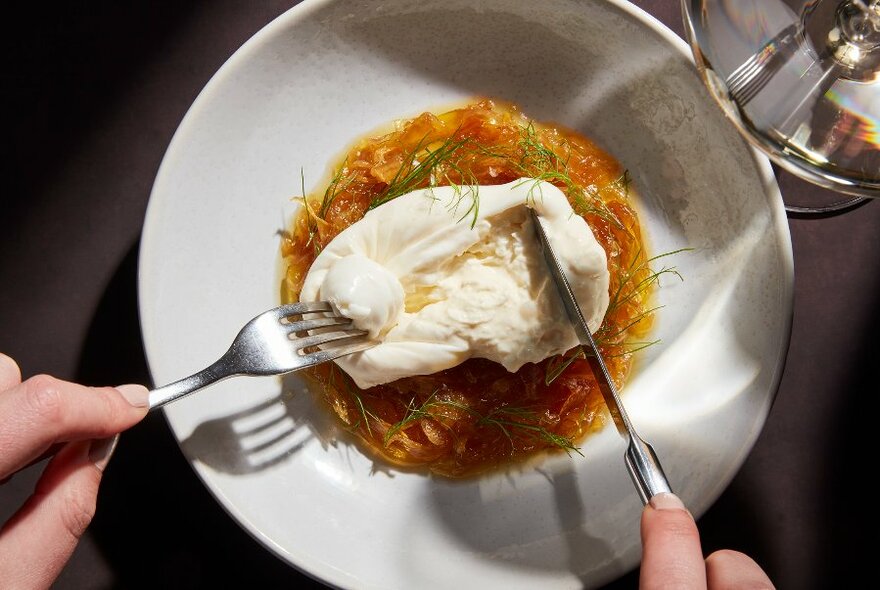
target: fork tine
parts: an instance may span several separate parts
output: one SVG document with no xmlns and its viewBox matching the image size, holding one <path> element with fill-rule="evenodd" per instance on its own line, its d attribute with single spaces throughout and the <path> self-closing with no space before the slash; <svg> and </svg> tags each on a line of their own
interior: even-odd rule
<svg viewBox="0 0 880 590">
<path fill-rule="evenodd" d="M 749 81 L 749 83 L 743 86 L 738 95 L 731 93 L 737 101 L 744 105 L 748 103 L 763 89 L 767 82 L 772 76 L 772 72 L 764 70 Z"/>
<path fill-rule="evenodd" d="M 734 71 L 728 78 L 727 83 L 731 94 L 738 94 L 742 93 L 743 89 L 753 83 L 756 78 L 766 71 L 765 66 L 767 59 L 756 54 Z"/>
<path fill-rule="evenodd" d="M 786 64 L 798 48 L 798 24 L 794 24 L 785 28 L 770 40 L 757 52 L 753 54 L 727 77 L 726 82 L 730 96 L 742 107 L 756 97 L 765 87 L 771 78 Z"/>
<path fill-rule="evenodd" d="M 766 84 L 769 79 L 774 75 L 774 71 L 769 67 L 764 67 L 762 63 L 762 66 L 752 73 L 751 77 L 739 85 L 738 92 L 745 102 L 750 101 Z"/>
<path fill-rule="evenodd" d="M 309 313 L 330 312 L 334 311 L 331 304 L 328 302 L 318 301 L 320 302 L 298 302 L 279 306 L 269 311 L 279 319 L 294 315 L 300 315 Z"/>
<path fill-rule="evenodd" d="M 317 346 L 328 343 L 343 340 L 362 337 L 366 335 L 367 331 L 337 331 L 333 332 L 328 332 L 302 338 L 291 340 L 298 350 L 302 350 L 310 347 Z"/>
<path fill-rule="evenodd" d="M 731 73 L 728 77 L 728 84 L 731 86 L 737 86 L 743 84 L 751 76 L 753 71 L 761 65 L 759 54 L 754 54 Z"/>
<path fill-rule="evenodd" d="M 302 360 L 306 362 L 310 366 L 332 360 L 347 355 L 365 350 L 374 346 L 375 342 L 366 339 L 361 342 L 335 347 L 325 350 L 321 350 L 311 353 L 302 356 Z"/>
<path fill-rule="evenodd" d="M 313 319 L 291 322 L 287 324 L 282 324 L 288 333 L 293 333 L 312 330 L 332 326 L 337 326 L 343 329 L 351 328 L 353 321 L 349 318 L 338 316 L 331 317 L 317 318 Z"/>
</svg>

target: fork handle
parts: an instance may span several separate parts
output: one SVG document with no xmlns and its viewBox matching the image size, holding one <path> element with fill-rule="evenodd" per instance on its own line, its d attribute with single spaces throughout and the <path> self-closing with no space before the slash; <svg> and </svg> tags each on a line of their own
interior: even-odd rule
<svg viewBox="0 0 880 590">
<path fill-rule="evenodd" d="M 237 374 L 226 355 L 208 367 L 190 376 L 150 391 L 148 399 L 148 407 L 151 411 L 168 403 L 214 383 Z"/>
</svg>

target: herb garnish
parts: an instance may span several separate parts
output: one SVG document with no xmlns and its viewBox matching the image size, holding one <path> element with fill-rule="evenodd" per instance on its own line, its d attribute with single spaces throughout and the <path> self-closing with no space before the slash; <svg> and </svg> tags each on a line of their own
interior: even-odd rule
<svg viewBox="0 0 880 590">
<path fill-rule="evenodd" d="M 650 291 L 662 274 L 676 274 L 673 267 L 655 273 L 648 266 L 656 261 L 637 251 L 641 242 L 637 215 L 629 201 L 630 173 L 617 174 L 615 161 L 578 134 L 529 122 L 514 109 L 496 108 L 490 101 L 437 115 L 427 113 L 399 124 L 389 134 L 357 143 L 334 170 L 323 194 L 311 194 L 284 247 L 291 260 L 285 287 L 295 299 L 306 271 L 323 246 L 369 211 L 414 190 L 451 186 L 451 198 L 433 199 L 458 221 L 475 227 L 481 213 L 479 185 L 502 184 L 518 179 L 535 184 L 527 198 L 540 199 L 540 179 L 562 189 L 575 213 L 584 217 L 607 253 L 612 276 L 607 324 L 596 335 L 606 357 L 622 357 L 612 362 L 615 379 L 624 379 L 632 352 L 652 343 L 637 341 L 650 327 Z M 333 365 L 315 368 L 311 374 L 323 384 L 325 398 L 348 428 L 383 456 L 405 465 L 429 465 L 433 472 L 456 477 L 469 474 L 500 458 L 509 448 L 511 458 L 550 446 L 579 453 L 574 444 L 600 416 L 596 393 L 581 369 L 571 378 L 552 385 L 580 356 L 577 349 L 512 374 L 478 360 L 450 373 L 451 380 L 421 379 L 398 381 L 361 391 L 350 377 Z M 431 393 L 429 382 L 445 384 Z"/>
<path fill-rule="evenodd" d="M 583 456 L 579 448 L 575 446 L 571 439 L 553 432 L 541 424 L 537 413 L 528 409 L 508 406 L 494 409 L 485 415 L 473 408 L 460 402 L 437 398 L 437 389 L 423 403 L 417 406 L 413 397 L 407 406 L 408 410 L 403 419 L 391 425 L 384 435 L 383 444 L 387 447 L 395 436 L 415 422 L 426 419 L 432 419 L 445 428 L 450 428 L 446 421 L 447 417 L 439 411 L 443 408 L 451 408 L 463 411 L 471 416 L 478 425 L 485 425 L 497 427 L 510 443 L 511 453 L 515 452 L 515 442 L 510 430 L 515 430 L 526 436 L 533 437 L 564 450 L 569 454 L 575 452 Z"/>
<path fill-rule="evenodd" d="M 659 270 L 653 270 L 650 265 L 655 261 L 691 250 L 689 247 L 660 254 L 648 259 L 643 258 L 640 250 L 636 252 L 628 266 L 620 270 L 617 281 L 617 287 L 611 295 L 605 317 L 612 315 L 620 308 L 636 299 L 647 296 L 664 275 L 672 275 L 684 280 L 675 267 L 663 267 Z M 607 358 L 629 355 L 659 343 L 660 339 L 646 342 L 626 340 L 629 330 L 651 316 L 663 306 L 656 306 L 637 312 L 625 325 L 613 327 L 610 322 L 605 321 L 594 336 L 597 346 L 609 349 L 603 354 Z M 547 363 L 545 373 L 545 384 L 549 386 L 576 360 L 585 357 L 582 349 L 578 347 L 571 351 L 553 358 Z"/>
</svg>

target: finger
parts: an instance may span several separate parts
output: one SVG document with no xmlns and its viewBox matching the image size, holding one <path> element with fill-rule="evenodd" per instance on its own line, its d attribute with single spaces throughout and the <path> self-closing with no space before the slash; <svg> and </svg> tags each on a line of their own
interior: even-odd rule
<svg viewBox="0 0 880 590">
<path fill-rule="evenodd" d="M 640 575 L 640 590 L 651 590 L 661 588 L 692 589 L 706 589 L 706 575 L 698 531 L 693 518 L 678 497 L 670 493 L 662 493 L 653 497 L 642 513 L 641 530 L 643 553 Z"/>
<path fill-rule="evenodd" d="M 744 588 L 752 590 L 773 590 L 775 587 L 767 575 L 755 561 L 745 554 L 730 550 L 721 550 L 713 553 L 706 560 L 706 570 L 708 586 L 711 590 L 734 590 Z"/>
<path fill-rule="evenodd" d="M 67 382 L 46 376 L 37 376 L 27 380 L 0 395 L 0 478 L 8 476 L 46 452 L 54 443 L 91 439 L 102 439 L 128 428 L 142 419 L 147 413 L 147 391 L 143 386 L 129 385 L 114 388 L 93 388 Z"/>
<path fill-rule="evenodd" d="M 0 352 L 0 393 L 18 385 L 21 383 L 21 374 L 20 369 L 15 361 L 10 357 Z"/>
<path fill-rule="evenodd" d="M 22 467 L 22 469 L 26 469 L 34 465 L 52 457 L 58 453 L 67 443 L 54 443 L 43 453 Z M 12 473 L 0 481 L 0 485 L 5 484 L 14 477 L 15 473 Z"/>
<path fill-rule="evenodd" d="M 102 471 L 114 449 L 117 437 L 96 441 L 80 441 L 67 444 L 49 463 L 37 484 L 34 493 L 25 504 L 0 531 L 0 588 L 48 588 L 66 563 L 93 516 Z"/>
</svg>

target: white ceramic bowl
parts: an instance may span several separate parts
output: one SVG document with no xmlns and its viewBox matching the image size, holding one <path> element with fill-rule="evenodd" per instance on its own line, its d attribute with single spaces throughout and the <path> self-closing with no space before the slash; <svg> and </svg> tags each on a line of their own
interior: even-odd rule
<svg viewBox="0 0 880 590">
<path fill-rule="evenodd" d="M 768 164 L 748 149 L 703 89 L 683 42 L 652 18 L 624 1 L 314 0 L 297 6 L 261 30 L 222 67 L 190 109 L 166 154 L 151 197 L 141 250 L 140 307 L 147 356 L 156 383 L 165 383 L 199 370 L 219 357 L 244 321 L 279 302 L 279 238 L 294 207 L 288 198 L 298 193 L 301 167 L 311 188 L 348 143 L 389 121 L 483 95 L 515 102 L 534 119 L 560 122 L 596 140 L 627 166 L 642 197 L 642 216 L 654 252 L 694 248 L 673 260 L 686 280 L 663 285 L 657 335 L 663 343 L 646 351 L 623 397 L 642 436 L 654 443 L 674 487 L 697 516 L 707 509 L 733 477 L 758 435 L 777 387 L 788 342 L 792 299 L 791 247 L 781 201 Z M 250 533 L 288 562 L 335 586 L 370 588 L 570 588 L 599 585 L 634 567 L 639 559 L 638 529 L 639 503 L 623 464 L 624 443 L 610 427 L 582 444 L 585 458 L 557 455 L 512 473 L 451 482 L 375 464 L 344 438 L 335 439 L 331 421 L 317 409 L 294 377 L 286 382 L 297 394 L 284 396 L 280 379 L 230 380 L 167 407 L 167 417 L 186 455 L 218 500 Z"/>
</svg>

